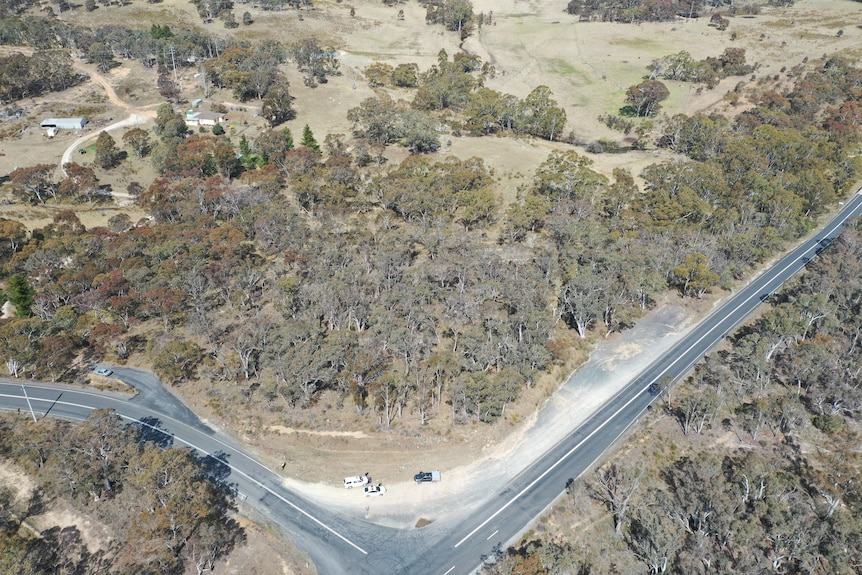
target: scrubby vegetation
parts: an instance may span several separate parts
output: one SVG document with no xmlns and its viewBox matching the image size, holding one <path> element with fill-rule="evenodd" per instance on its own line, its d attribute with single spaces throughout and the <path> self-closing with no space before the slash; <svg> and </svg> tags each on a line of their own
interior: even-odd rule
<svg viewBox="0 0 862 575">
<path fill-rule="evenodd" d="M 16 54 L 0 59 L 0 97 L 5 101 L 35 96 L 47 91 L 65 90 L 81 81 L 82 77 L 73 70 L 68 50 L 72 49 L 82 51 L 90 62 L 105 71 L 117 64 L 115 58 L 134 59 L 159 71 L 158 88 L 165 100 L 176 101 L 179 91 L 168 71 L 174 67 L 192 67 L 205 60 L 205 94 L 214 87 L 231 89 L 238 100 L 261 99 L 269 112 L 268 119 L 277 124 L 293 118 L 288 81 L 278 68 L 290 54 L 299 69 L 304 72 L 307 86 L 326 82 L 326 77 L 338 73 L 337 64 L 330 49 L 320 46 L 315 40 L 300 40 L 287 46 L 269 41 L 246 43 L 185 29 L 174 31 L 167 25 L 153 26 L 149 29 L 131 29 L 121 26 L 107 25 L 94 29 L 70 25 L 61 21 L 29 17 L 0 20 L 0 44 L 25 45 L 40 49 L 31 56 Z"/>
<path fill-rule="evenodd" d="M 553 98 L 551 91 L 545 86 L 537 86 L 524 100 L 483 87 L 484 80 L 494 75 L 494 68 L 473 55 L 458 52 L 450 62 L 447 52 L 441 51 L 438 56 L 438 64 L 424 73 L 417 73 L 418 67 L 414 65 L 392 70 L 386 65 L 374 64 L 364 71 L 371 85 L 376 87 L 390 84 L 401 87 L 415 87 L 416 91 L 412 102 L 394 102 L 388 92 L 366 100 L 360 106 L 349 111 L 348 117 L 356 127 L 354 135 L 365 140 L 369 145 L 381 147 L 399 141 L 414 153 L 433 151 L 439 147 L 438 126 L 448 118 L 449 130 L 459 135 L 462 128 L 471 134 L 481 136 L 496 134 L 528 135 L 553 141 L 559 139 L 566 125 L 566 113 Z"/>
<path fill-rule="evenodd" d="M 683 51 L 655 60 L 648 68 L 650 72 L 650 79 L 661 78 L 668 80 L 703 83 L 712 88 L 722 79 L 729 76 L 740 76 L 750 74 L 757 67 L 746 63 L 746 52 L 744 48 L 727 48 L 719 57 L 710 57 L 700 61 L 695 61 L 688 52 Z"/>
<path fill-rule="evenodd" d="M 570 0 L 564 10 L 569 14 L 578 15 L 585 20 L 594 19 L 629 23 L 658 22 L 674 20 L 678 17 L 693 18 L 708 10 L 714 10 L 726 4 L 731 4 L 727 9 L 729 14 L 758 14 L 761 8 L 761 3 L 755 1 L 745 2 L 722 2 L 718 0 L 702 1 L 668 0 Z M 781 0 L 775 4 L 788 5 L 790 0 Z M 719 24 L 719 28 L 723 29 L 727 26 Z"/>
<path fill-rule="evenodd" d="M 174 384 L 206 378 L 212 405 L 278 412 L 308 408 L 326 391 L 335 395 L 340 406 L 387 428 L 397 421 L 421 422 L 445 414 L 451 422 L 493 421 L 550 366 L 566 360 L 570 329 L 578 340 L 627 328 L 669 288 L 695 299 L 740 279 L 756 264 L 811 228 L 815 217 L 840 196 L 856 175 L 856 161 L 847 152 L 858 137 L 857 125 L 843 121 L 857 92 L 859 71 L 838 57 L 817 63 L 788 93 L 757 94 L 758 103 L 734 119 L 676 116 L 663 123 L 660 143 L 691 156 L 691 160 L 652 165 L 641 174 L 647 185 L 641 192 L 627 171 L 617 170 L 610 181 L 574 150 L 551 153 L 515 204 L 502 206 L 491 171 L 480 161 L 415 155 L 387 169 L 362 145 L 349 152 L 340 135 L 328 134 L 321 147 L 307 126 L 297 148 L 289 131 L 264 131 L 255 141 L 234 142 L 225 135 L 188 134 L 181 115 L 163 104 L 154 127 L 155 144 L 139 134 L 125 142 L 136 156 L 148 152 L 162 177 L 141 191 L 138 202 L 155 219 L 141 227 L 117 220 L 115 228 L 87 230 L 68 212 L 30 238 L 5 242 L 5 273 L 24 276 L 35 291 L 32 316 L 0 324 L 2 353 L 23 375 L 44 378 L 68 377 L 60 367 L 83 349 L 98 356 L 144 355 L 163 379 Z M 14 171 L 9 178 L 21 197 L 44 203 L 93 198 L 98 187 L 92 173 L 71 165 L 67 179 L 53 183 L 48 165 Z M 408 125 L 375 124 L 398 117 L 369 101 L 351 113 L 371 147 L 409 138 Z M 478 65 L 457 66 L 442 55 L 439 69 L 459 74 Z M 105 157 L 116 159 L 116 147 L 103 143 Z M 409 143 L 417 153 L 428 146 L 416 138 Z"/>
<path fill-rule="evenodd" d="M 218 561 L 244 540 L 243 529 L 232 519 L 232 496 L 227 486 L 220 486 L 210 472 L 214 461 L 200 460 L 185 448 L 170 448 L 166 436 L 122 423 L 119 417 L 109 411 L 94 411 L 82 425 L 46 420 L 34 423 L 21 416 L 9 415 L 0 420 L 0 459 L 12 462 L 35 480 L 36 486 L 29 494 L 0 486 L 0 572 L 45 575 L 57 573 L 153 573 L 174 574 L 211 572 Z M 29 517 L 38 515 L 62 498 L 77 510 L 105 526 L 110 534 L 97 551 L 86 543 L 78 526 L 57 527 L 35 534 L 25 524 Z"/>
<path fill-rule="evenodd" d="M 81 82 L 83 78 L 71 68 L 71 58 L 67 52 L 59 50 L 36 51 L 31 57 L 18 53 L 0 58 L 0 101 L 5 103 L 28 97 L 38 96 L 44 93 L 65 90 Z"/>
<path fill-rule="evenodd" d="M 533 533 L 488 573 L 544 574 L 565 572 L 666 573 L 855 573 L 862 558 L 860 539 L 859 455 L 857 449 L 862 401 L 860 392 L 862 313 L 859 304 L 862 291 L 862 226 L 858 222 L 816 260 L 805 273 L 770 300 L 767 312 L 733 336 L 726 348 L 710 355 L 685 384 L 666 393 L 646 431 L 638 431 L 621 452 L 584 479 L 569 486 L 568 496 L 545 522 L 546 533 Z"/>
</svg>

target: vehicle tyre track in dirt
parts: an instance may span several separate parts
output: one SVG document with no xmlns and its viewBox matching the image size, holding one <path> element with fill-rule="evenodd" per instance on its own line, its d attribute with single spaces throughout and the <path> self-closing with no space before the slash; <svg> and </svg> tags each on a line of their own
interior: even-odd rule
<svg viewBox="0 0 862 575">
<path fill-rule="evenodd" d="M 77 70 L 89 76 L 89 79 L 101 86 L 104 90 L 107 98 L 114 105 L 130 113 L 126 119 L 116 122 L 76 139 L 65 151 L 62 156 L 59 167 L 63 177 L 67 176 L 65 165 L 71 162 L 74 152 L 87 142 L 98 137 L 101 132 L 126 127 L 138 126 L 150 119 L 155 118 L 155 111 L 132 107 L 120 98 L 106 77 L 95 68 L 76 61 L 72 66 Z"/>
</svg>

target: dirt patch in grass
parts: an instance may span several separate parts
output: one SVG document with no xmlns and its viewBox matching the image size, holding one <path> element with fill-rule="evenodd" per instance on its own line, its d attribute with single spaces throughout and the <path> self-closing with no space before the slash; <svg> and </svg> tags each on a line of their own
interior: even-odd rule
<svg viewBox="0 0 862 575">
<path fill-rule="evenodd" d="M 280 532 L 268 529 L 264 520 L 257 524 L 245 519 L 238 520 L 245 531 L 246 539 L 245 544 L 235 549 L 222 566 L 217 566 L 217 571 L 229 575 L 311 575 L 317 572 L 315 567 L 303 552 L 283 537 Z M 244 509 L 242 505 L 239 511 L 253 513 L 252 509 Z"/>
<path fill-rule="evenodd" d="M 105 377 L 90 373 L 89 376 L 89 387 L 100 391 L 104 391 L 124 393 L 128 393 L 134 395 L 135 391 L 133 387 L 127 385 L 114 377 Z"/>
<path fill-rule="evenodd" d="M 28 475 L 18 468 L 10 463 L 0 460 L 0 484 L 15 491 L 16 495 L 15 500 L 17 504 L 26 504 L 36 486 L 32 479 Z"/>
<path fill-rule="evenodd" d="M 107 526 L 73 509 L 65 500 L 57 499 L 48 503 L 47 508 L 41 513 L 27 517 L 23 525 L 31 531 L 38 533 L 56 526 L 63 528 L 68 527 L 75 527 L 80 531 L 82 539 L 89 552 L 93 553 L 100 549 L 107 548 L 112 538 L 110 530 Z M 13 489 L 16 493 L 16 504 L 23 512 L 36 487 L 35 482 L 25 473 L 10 461 L 0 460 L 0 485 Z"/>
<path fill-rule="evenodd" d="M 625 168 L 637 175 L 648 165 L 682 157 L 666 150 L 631 151 L 618 153 L 596 154 L 563 143 L 532 139 L 520 139 L 485 137 L 447 137 L 444 142 L 451 142 L 451 148 L 444 145 L 440 153 L 441 157 L 449 154 L 465 159 L 472 157 L 480 157 L 489 168 L 493 169 L 496 177 L 498 189 L 504 203 L 510 203 L 517 198 L 520 190 L 528 190 L 536 168 L 546 160 L 551 151 L 563 151 L 574 150 L 580 155 L 588 158 L 593 162 L 592 169 L 610 176 L 615 168 Z"/>
<path fill-rule="evenodd" d="M 81 26 L 96 28 L 110 24 L 132 28 L 140 28 L 149 29 L 152 24 L 167 25 L 175 29 L 182 28 L 201 31 L 216 32 L 215 25 L 211 24 L 205 27 L 192 3 L 178 0 L 169 0 L 158 4 L 144 3 L 131 3 L 125 6 L 98 6 L 94 11 L 89 12 L 81 8 L 65 12 L 60 15 L 63 20 Z M 219 21 L 218 27 L 224 31 Z"/>
<path fill-rule="evenodd" d="M 133 206 L 120 206 L 112 204 L 83 207 L 79 205 L 56 204 L 38 205 L 6 204 L 0 206 L 0 217 L 21 222 L 30 230 L 42 228 L 52 223 L 55 216 L 62 211 L 70 209 L 74 211 L 83 225 L 88 229 L 107 226 L 111 217 L 123 213 L 128 214 L 133 223 L 147 217 L 145 212 Z"/>
<path fill-rule="evenodd" d="M 316 435 L 335 437 L 350 437 L 360 439 L 364 439 L 370 436 L 360 431 L 324 431 L 289 428 L 277 425 L 274 425 L 269 427 L 269 429 L 282 435 L 294 433 L 306 433 Z"/>
<path fill-rule="evenodd" d="M 226 558 L 217 564 L 219 571 L 232 575 L 313 575 L 316 570 L 305 554 L 274 530 L 267 529 L 265 520 L 257 524 L 243 518 L 238 518 L 245 533 L 245 543 L 239 546 Z M 104 524 L 73 508 L 63 498 L 48 501 L 45 511 L 27 518 L 22 527 L 35 534 L 56 527 L 74 527 L 78 529 L 85 545 L 90 553 L 109 548 L 113 540 L 112 530 Z M 23 511 L 36 485 L 29 476 L 9 461 L 0 461 L 0 486 L 10 487 L 17 492 L 16 505 Z M 252 509 L 239 509 L 252 515 Z"/>
<path fill-rule="evenodd" d="M 767 9 L 755 18 L 734 18 L 724 33 L 708 26 L 708 13 L 698 19 L 636 26 L 602 22 L 579 23 L 564 11 L 567 0 L 473 0 L 476 12 L 494 13 L 493 24 L 484 26 L 461 45 L 456 34 L 425 24 L 423 8 L 416 2 L 388 8 L 376 0 L 355 1 L 356 17 L 349 17 L 349 5 L 321 0 L 317 11 L 264 13 L 249 8 L 256 23 L 227 32 L 219 22 L 204 25 L 186 0 L 169 0 L 155 6 L 135 4 L 132 9 L 108 7 L 88 15 L 82 10 L 74 11 L 78 21 L 102 24 L 108 15 L 132 25 L 181 22 L 188 27 L 251 40 L 273 37 L 288 42 L 310 34 L 340 50 L 341 75 L 314 89 L 305 87 L 293 64 L 285 65 L 299 117 L 287 124 L 297 138 L 307 123 L 321 143 L 328 133 L 351 134 L 346 112 L 373 94 L 361 71 L 376 60 L 393 65 L 416 62 L 423 71 L 435 63 L 442 48 L 451 56 L 462 48 L 495 65 L 498 73 L 486 86 L 524 98 L 538 85 L 548 85 L 568 115 L 569 129 L 585 141 L 623 138 L 597 120 L 599 115 L 618 112 L 627 87 L 642 80 L 652 59 L 685 49 L 696 59 L 718 56 L 727 46 L 746 48 L 748 62 L 760 64 L 756 77 L 779 75 L 779 81 L 786 81 L 786 71 L 806 58 L 818 58 L 825 53 L 859 54 L 862 31 L 853 25 L 862 10 L 861 4 L 837 0 L 804 0 L 787 9 Z M 423 508 L 466 486 L 479 461 L 492 465 L 502 460 L 568 372 L 562 368 L 544 378 L 495 426 L 471 423 L 453 428 L 444 412 L 420 431 L 414 421 L 384 429 L 333 407 L 336 397 L 324 395 L 315 406 L 301 413 L 282 414 L 275 405 L 271 412 L 237 421 L 229 408 L 239 397 L 209 397 L 206 384 L 181 389 L 188 404 L 205 418 L 229 426 L 275 470 L 283 463 L 286 486 L 352 510 L 366 503 L 339 487 L 341 477 L 370 471 L 391 490 L 383 500 L 410 502 L 401 513 L 414 525 L 432 520 Z M 572 149 L 568 144 L 497 138 L 444 137 L 439 156 L 481 157 L 494 169 L 504 201 L 512 201 L 550 151 Z M 16 139 L 0 141 L 0 175 L 15 166 L 57 161 L 74 136 L 62 133 L 49 141 L 38 127 L 38 115 L 82 103 L 107 106 L 97 121 L 117 116 L 118 111 L 89 84 L 73 91 L 29 103 L 26 127 Z M 700 111 L 733 114 L 736 110 L 723 96 L 745 78 L 729 78 L 710 90 L 668 81 L 671 94 L 663 109 L 668 115 Z M 134 63 L 125 63 L 107 76 L 119 96 L 140 106 L 158 103 L 151 91 L 156 75 Z M 231 562 L 229 572 L 289 573 L 296 568 L 250 544 Z M 645 165 L 673 157 L 662 150 L 621 154 L 590 155 L 596 169 L 609 175 L 615 167 L 627 167 L 637 174 Z M 217 92 L 212 99 L 243 110 L 229 110 L 228 135 L 254 137 L 261 124 L 254 104 L 233 103 L 229 93 Z M 135 179 L 146 185 L 155 176 L 147 162 L 134 161 L 99 177 L 119 188 Z M 640 449 L 678 449 L 651 439 L 668 433 L 650 425 L 635 432 Z M 417 470 L 444 469 L 445 481 L 438 485 L 412 485 L 411 477 Z M 9 212 L 37 226 L 51 217 L 30 207 L 7 205 Z M 595 514 L 573 514 L 569 524 L 581 528 L 610 518 L 599 509 Z M 186 97 L 200 97 L 192 69 L 184 69 L 181 77 Z M 109 209 L 96 208 L 81 219 L 89 228 L 111 218 Z M 407 154 L 393 147 L 386 152 L 393 166 Z M 385 501 L 375 501 L 365 513 L 374 518 Z M 631 347 L 622 347 L 620 357 L 632 354 Z M 398 9 L 404 9 L 404 20 L 397 19 Z M 243 561 L 256 563 L 246 570 Z M 399 96 L 411 100 L 410 91 Z"/>
<path fill-rule="evenodd" d="M 43 513 L 27 518 L 25 524 L 38 532 L 45 531 L 53 527 L 74 527 L 80 532 L 82 540 L 91 554 L 99 550 L 108 548 L 113 538 L 111 529 L 106 525 L 71 507 L 65 500 L 55 499 L 49 503 L 49 509 Z"/>
</svg>

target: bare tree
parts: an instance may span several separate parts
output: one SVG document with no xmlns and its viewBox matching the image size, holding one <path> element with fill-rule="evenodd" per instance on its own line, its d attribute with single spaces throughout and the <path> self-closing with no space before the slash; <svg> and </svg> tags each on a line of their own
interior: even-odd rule
<svg viewBox="0 0 862 575">
<path fill-rule="evenodd" d="M 627 520 L 627 516 L 631 499 L 640 486 L 641 471 L 617 466 L 616 463 L 611 463 L 596 470 L 595 477 L 596 483 L 591 486 L 591 495 L 596 499 L 604 503 L 613 514 L 616 535 L 620 535 Z"/>
</svg>

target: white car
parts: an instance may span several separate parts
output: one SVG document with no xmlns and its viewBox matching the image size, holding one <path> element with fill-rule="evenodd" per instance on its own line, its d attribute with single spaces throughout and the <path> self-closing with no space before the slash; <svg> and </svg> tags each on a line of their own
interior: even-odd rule
<svg viewBox="0 0 862 575">
<path fill-rule="evenodd" d="M 348 489 L 359 486 L 364 486 L 370 482 L 370 478 L 367 472 L 365 475 L 349 477 L 344 478 L 344 487 Z"/>
<path fill-rule="evenodd" d="M 369 485 L 364 487 L 364 497 L 377 496 L 383 496 L 386 492 L 386 488 L 381 484 L 375 485 Z"/>
<path fill-rule="evenodd" d="M 94 367 L 92 372 L 98 375 L 107 377 L 112 375 L 113 371 L 107 368 L 103 367 Z"/>
</svg>

